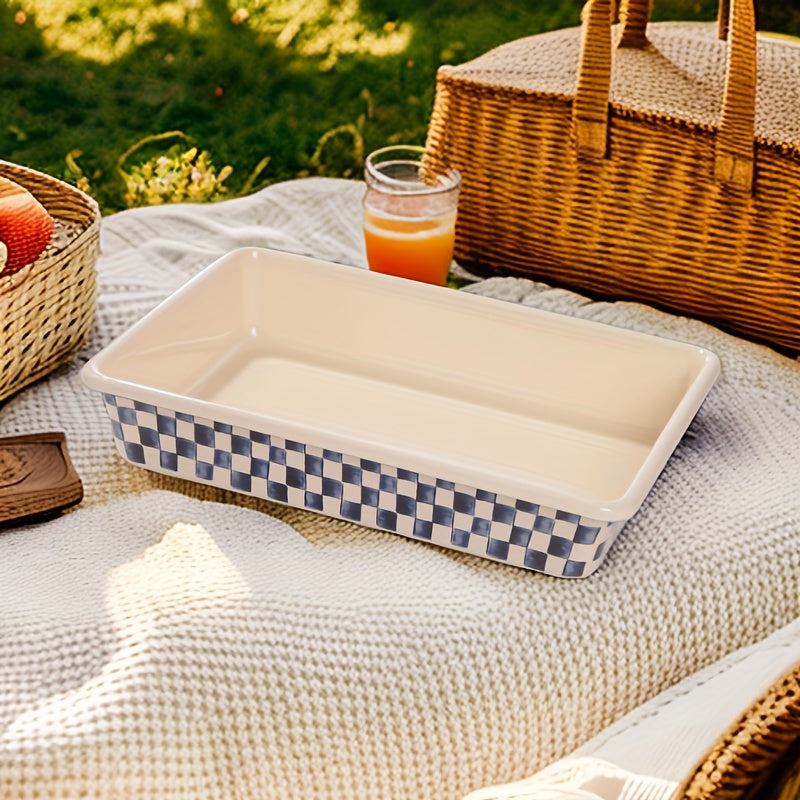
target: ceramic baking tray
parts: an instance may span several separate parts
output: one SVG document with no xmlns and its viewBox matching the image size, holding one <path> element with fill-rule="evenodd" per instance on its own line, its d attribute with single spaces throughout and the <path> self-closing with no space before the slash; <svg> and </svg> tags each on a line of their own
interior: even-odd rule
<svg viewBox="0 0 800 800">
<path fill-rule="evenodd" d="M 251 248 L 234 251 L 213 263 L 87 363 L 81 375 L 88 387 L 102 392 L 118 450 L 128 461 L 152 470 L 277 501 L 556 576 L 583 577 L 598 567 L 623 525 L 639 508 L 716 378 L 719 367 L 715 354 L 691 345 L 470 294 L 275 251 Z"/>
</svg>

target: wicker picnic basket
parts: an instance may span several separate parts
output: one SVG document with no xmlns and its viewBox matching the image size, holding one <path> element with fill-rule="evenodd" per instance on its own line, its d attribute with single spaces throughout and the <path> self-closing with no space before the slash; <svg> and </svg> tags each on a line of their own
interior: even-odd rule
<svg viewBox="0 0 800 800">
<path fill-rule="evenodd" d="M 2 316 L 2 349 L 0 353 L 0 401 L 47 374 L 71 358 L 87 338 L 94 320 L 96 279 L 95 267 L 99 246 L 100 213 L 96 202 L 83 192 L 66 183 L 32 169 L 0 160 L 0 175 L 21 185 L 37 199 L 54 220 L 53 235 L 46 249 L 34 262 L 11 274 L 0 274 L 0 312 Z"/>
<path fill-rule="evenodd" d="M 426 146 L 427 157 L 437 166 L 446 164 L 460 169 L 463 180 L 457 227 L 456 259 L 477 274 L 512 273 L 575 289 L 596 297 L 639 301 L 709 321 L 733 332 L 795 353 L 800 352 L 800 42 L 755 33 L 753 0 L 721 0 L 719 23 L 649 23 L 649 0 L 623 0 L 620 24 L 613 24 L 612 0 L 588 0 L 580 27 L 558 30 L 510 42 L 468 63 L 440 68 Z"/>
</svg>

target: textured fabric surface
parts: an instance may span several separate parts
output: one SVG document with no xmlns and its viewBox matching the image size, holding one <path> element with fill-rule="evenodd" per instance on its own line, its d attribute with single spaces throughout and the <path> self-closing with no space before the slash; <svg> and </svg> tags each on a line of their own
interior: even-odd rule
<svg viewBox="0 0 800 800">
<path fill-rule="evenodd" d="M 675 800 L 686 797 L 710 799 L 743 794 L 747 786 L 776 764 L 796 730 L 797 677 L 800 672 L 800 618 L 759 642 L 736 651 L 674 685 L 621 718 L 577 750 L 525 780 L 499 786 L 482 787 L 465 800 Z M 770 738 L 768 728 L 779 730 L 783 724 L 787 733 Z M 722 786 L 731 794 L 714 793 Z M 766 741 L 758 736 L 767 732 Z"/>
<path fill-rule="evenodd" d="M 273 186 L 247 198 L 206 206 L 157 207 L 127 212 L 103 220 L 98 268 L 99 309 L 93 338 L 77 360 L 7 402 L 0 411 L 1 435 L 63 429 L 86 492 L 83 504 L 58 519 L 4 531 L 0 541 L 0 798 L 229 798 L 446 800 L 487 785 L 520 779 L 572 751 L 620 717 L 696 670 L 800 617 L 800 364 L 706 326 L 634 304 L 594 303 L 571 293 L 520 279 L 492 278 L 469 289 L 508 301 L 690 341 L 717 352 L 723 372 L 652 491 L 594 576 L 576 581 L 552 578 L 341 522 L 149 473 L 118 459 L 100 397 L 84 388 L 77 374 L 83 362 L 206 264 L 238 245 L 266 245 L 362 266 L 360 183 L 310 179 Z"/>
</svg>

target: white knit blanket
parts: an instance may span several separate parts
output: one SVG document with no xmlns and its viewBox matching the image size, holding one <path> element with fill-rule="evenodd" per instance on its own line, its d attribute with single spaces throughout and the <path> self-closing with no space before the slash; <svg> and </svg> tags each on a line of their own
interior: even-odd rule
<svg viewBox="0 0 800 800">
<path fill-rule="evenodd" d="M 690 341 L 719 354 L 722 374 L 646 501 L 594 576 L 576 581 L 552 578 L 373 530 L 154 474 L 124 463 L 117 455 L 100 397 L 85 388 L 77 375 L 83 362 L 216 257 L 240 245 L 264 245 L 363 266 L 359 182 L 310 179 L 272 186 L 250 197 L 213 205 L 156 207 L 117 214 L 102 221 L 98 317 L 91 342 L 75 362 L 16 396 L 0 410 L 0 435 L 62 429 L 86 491 L 83 504 L 57 519 L 0 533 L 0 797 L 218 800 L 452 800 L 487 785 L 520 779 L 563 756 L 629 711 L 696 670 L 800 617 L 800 364 L 701 324 L 630 303 L 593 303 L 568 292 L 512 278 L 483 281 L 470 289 L 502 299 Z"/>
</svg>

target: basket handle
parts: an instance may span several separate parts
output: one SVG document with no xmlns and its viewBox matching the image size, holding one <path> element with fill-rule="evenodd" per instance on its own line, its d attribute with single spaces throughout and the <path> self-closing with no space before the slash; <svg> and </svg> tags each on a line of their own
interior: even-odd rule
<svg viewBox="0 0 800 800">
<path fill-rule="evenodd" d="M 623 0 L 622 16 L 623 29 L 618 47 L 631 47 L 642 48 L 647 46 L 646 28 L 649 21 L 650 14 L 651 0 Z M 722 40 L 727 39 L 731 0 L 719 0 L 717 21 L 718 27 L 718 38 Z"/>
<path fill-rule="evenodd" d="M 714 178 L 717 182 L 746 191 L 752 191 L 753 174 L 756 77 L 756 39 L 753 0 L 721 0 L 719 29 L 722 34 L 729 32 L 728 60 L 722 114 L 716 135 L 714 167 Z M 573 137 L 579 157 L 594 159 L 606 157 L 608 146 L 609 95 L 612 51 L 611 38 L 612 0 L 589 0 L 584 11 L 583 34 L 578 82 L 573 109 Z M 649 16 L 649 0 L 628 0 L 624 13 L 623 36 L 628 28 L 628 40 L 624 46 L 647 46 L 646 27 Z M 728 14 L 723 14 L 724 7 L 729 5 Z"/>
</svg>

